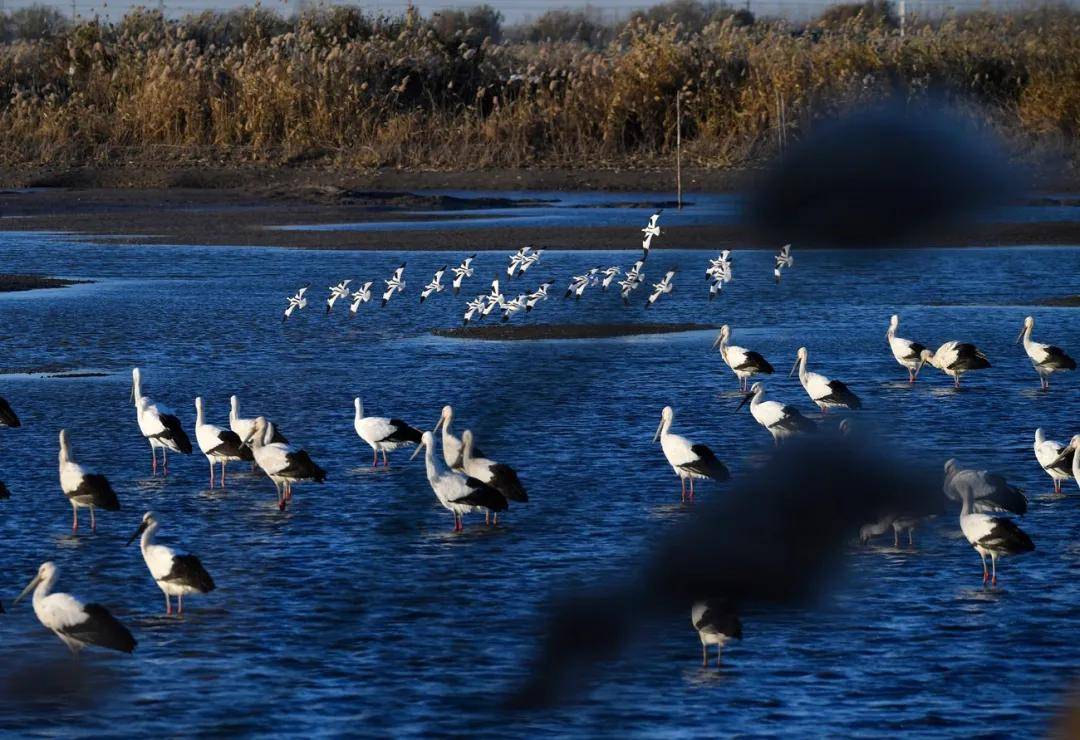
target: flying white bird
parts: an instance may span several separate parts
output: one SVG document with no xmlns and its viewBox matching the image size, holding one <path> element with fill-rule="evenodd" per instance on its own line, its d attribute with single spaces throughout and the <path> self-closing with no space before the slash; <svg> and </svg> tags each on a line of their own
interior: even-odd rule
<svg viewBox="0 0 1080 740">
<path fill-rule="evenodd" d="M 519 270 L 519 275 L 522 275 L 541 258 L 544 250 L 533 250 L 524 256 L 521 262 Z M 525 249 L 532 249 L 528 247 Z"/>
<path fill-rule="evenodd" d="M 530 251 L 531 247 L 527 246 L 521 248 L 510 256 L 507 271 L 507 276 L 512 278 L 522 265 L 527 255 Z"/>
<path fill-rule="evenodd" d="M 590 283 L 590 278 L 588 274 L 573 276 L 570 281 L 567 289 L 563 298 L 568 298 L 572 295 L 578 300 Z"/>
<path fill-rule="evenodd" d="M 361 304 L 371 301 L 372 293 L 371 287 L 374 281 L 367 281 L 361 285 L 359 289 L 351 294 L 350 317 L 355 316 Z"/>
<path fill-rule="evenodd" d="M 283 322 L 289 318 L 297 310 L 307 307 L 307 301 L 305 294 L 310 286 L 310 282 L 302 287 L 292 296 L 287 299 L 287 306 L 283 315 Z"/>
<path fill-rule="evenodd" d="M 630 270 L 625 273 L 625 278 L 617 283 L 621 289 L 621 297 L 625 305 L 629 305 L 629 299 L 630 293 L 638 288 L 644 283 L 643 260 L 637 260 Z"/>
<path fill-rule="evenodd" d="M 486 317 L 497 307 L 501 308 L 505 304 L 505 299 L 501 291 L 498 276 L 492 282 L 490 291 L 486 298 L 486 304 L 481 314 L 482 316 Z"/>
<path fill-rule="evenodd" d="M 1031 337 L 1034 325 L 1034 319 L 1031 315 L 1025 318 L 1023 329 L 1017 339 L 1017 343 L 1022 342 L 1024 349 L 1040 379 L 1041 387 L 1046 390 L 1049 386 L 1049 376 L 1055 372 L 1067 370 L 1076 370 L 1077 362 L 1063 350 L 1056 346 L 1033 341 Z"/>
<path fill-rule="evenodd" d="M 547 300 L 549 288 L 554 284 L 553 281 L 545 281 L 534 291 L 528 295 L 526 305 L 526 312 L 530 312 L 535 307 L 538 302 Z"/>
<path fill-rule="evenodd" d="M 394 272 L 391 278 L 383 281 L 387 286 L 382 296 L 382 301 L 381 306 L 385 307 L 395 292 L 403 292 L 406 284 L 403 276 L 406 264 L 404 261 Z"/>
<path fill-rule="evenodd" d="M 444 265 L 435 272 L 431 281 L 427 283 L 422 291 L 420 299 L 421 305 L 430 295 L 443 291 L 445 286 L 442 283 L 442 278 L 448 266 Z"/>
<path fill-rule="evenodd" d="M 459 293 L 463 280 L 468 277 L 472 277 L 474 270 L 471 265 L 476 256 L 474 254 L 467 257 L 459 266 L 452 269 L 454 276 L 452 283 L 454 296 Z"/>
<path fill-rule="evenodd" d="M 351 282 L 351 278 L 329 287 L 330 293 L 327 302 L 326 313 L 329 314 L 338 299 L 345 299 L 349 297 L 350 293 L 348 286 Z"/>
<path fill-rule="evenodd" d="M 645 308 L 649 308 L 652 305 L 659 299 L 661 295 L 669 293 L 673 290 L 673 278 L 676 272 L 675 270 L 669 270 L 665 275 L 663 279 L 658 283 L 653 284 L 653 291 L 650 295 L 646 304 Z"/>
<path fill-rule="evenodd" d="M 60 592 L 50 593 L 58 577 L 58 570 L 53 562 L 45 562 L 39 568 L 35 577 L 12 603 L 16 604 L 33 590 L 33 609 L 40 623 L 59 637 L 75 655 L 85 647 L 92 645 L 128 653 L 134 650 L 137 643 L 130 631 L 113 616 L 105 607 L 95 603 L 85 604 L 70 594 Z"/>
<path fill-rule="evenodd" d="M 128 540 L 128 546 L 136 539 L 140 538 L 140 549 L 149 571 L 166 598 L 166 615 L 172 615 L 171 596 L 177 596 L 177 615 L 183 615 L 182 596 L 194 593 L 205 594 L 214 590 L 216 586 L 213 579 L 197 557 L 153 542 L 159 525 L 152 512 L 146 512 L 138 528 Z"/>
<path fill-rule="evenodd" d="M 658 223 L 659 218 L 662 212 L 662 208 L 661 210 L 652 215 L 647 225 L 641 230 L 644 235 L 642 243 L 642 261 L 646 260 L 650 252 L 652 239 L 659 236 L 661 232 Z"/>
<path fill-rule="evenodd" d="M 781 280 L 781 272 L 782 268 L 788 268 L 792 266 L 794 261 L 791 251 L 791 244 L 787 244 L 781 247 L 780 252 L 775 256 L 774 278 L 776 283 L 779 284 Z"/>
<path fill-rule="evenodd" d="M 617 266 L 612 266 L 603 270 L 603 278 L 601 282 L 602 290 L 606 292 L 616 277 L 621 274 L 621 268 Z"/>
<path fill-rule="evenodd" d="M 503 313 L 502 322 L 507 322 L 515 314 L 525 309 L 529 298 L 528 294 L 520 294 L 514 299 L 503 303 Z"/>
<path fill-rule="evenodd" d="M 466 309 L 463 318 L 463 325 L 467 325 L 471 321 L 473 317 L 478 315 L 481 317 L 485 316 L 484 311 L 487 305 L 487 296 L 481 295 L 466 303 Z"/>
</svg>

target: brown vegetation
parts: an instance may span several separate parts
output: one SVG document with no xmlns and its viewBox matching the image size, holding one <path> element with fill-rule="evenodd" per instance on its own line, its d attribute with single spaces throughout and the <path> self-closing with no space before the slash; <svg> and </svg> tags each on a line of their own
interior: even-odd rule
<svg viewBox="0 0 1080 740">
<path fill-rule="evenodd" d="M 87 22 L 72 26 L 49 14 L 4 19 L 0 32 L 0 166 L 163 164 L 321 163 L 347 168 L 646 167 L 669 161 L 675 138 L 674 94 L 683 93 L 683 149 L 687 164 L 711 168 L 749 165 L 772 155 L 779 140 L 794 141 L 820 118 L 890 97 L 915 100 L 937 93 L 959 106 L 978 124 L 1003 135 L 1021 156 L 1053 154 L 1075 161 L 1080 130 L 1080 13 L 1063 7 L 1010 14 L 979 12 L 931 23 L 909 20 L 906 37 L 900 38 L 892 9 L 879 0 L 832 9 L 804 27 L 763 20 L 719 6 L 681 0 L 635 16 L 619 27 L 605 26 L 587 13 L 549 13 L 530 28 L 502 29 L 498 12 L 485 7 L 420 16 L 379 17 L 346 7 L 318 9 L 287 20 L 259 9 L 166 20 L 153 11 L 132 12 L 117 23 Z"/>
</svg>

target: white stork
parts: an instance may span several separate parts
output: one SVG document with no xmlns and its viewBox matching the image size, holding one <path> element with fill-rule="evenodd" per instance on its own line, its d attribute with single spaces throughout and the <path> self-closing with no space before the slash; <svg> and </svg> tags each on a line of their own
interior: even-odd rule
<svg viewBox="0 0 1080 740">
<path fill-rule="evenodd" d="M 143 436 L 148 440 L 153 455 L 152 472 L 156 476 L 157 464 L 156 449 L 163 449 L 163 474 L 168 474 L 167 451 L 171 450 L 183 454 L 191 454 L 193 450 L 190 440 L 184 431 L 177 416 L 166 406 L 155 403 L 141 393 L 141 370 L 135 367 L 132 372 L 133 381 L 132 390 L 132 398 L 136 407 L 138 425 Z"/>
<path fill-rule="evenodd" d="M 338 299 L 345 299 L 349 297 L 350 293 L 348 286 L 352 281 L 350 279 L 346 279 L 335 285 L 328 288 L 330 292 L 327 300 L 326 313 L 329 314 Z"/>
<path fill-rule="evenodd" d="M 449 468 L 459 471 L 463 470 L 462 453 L 463 453 L 461 440 L 453 434 L 451 428 L 454 417 L 454 412 L 452 406 L 446 404 L 441 411 L 438 421 L 434 427 L 432 432 L 442 431 L 442 450 L 445 463 Z M 481 458 L 485 456 L 483 452 L 475 447 L 472 452 L 476 457 Z"/>
<path fill-rule="evenodd" d="M 146 512 L 138 528 L 128 540 L 128 545 L 140 536 L 140 548 L 144 561 L 156 583 L 165 595 L 166 603 L 166 615 L 172 615 L 171 596 L 177 596 L 177 615 L 183 615 L 182 596 L 195 593 L 205 594 L 217 588 L 214 581 L 197 557 L 153 542 L 159 524 L 152 512 Z"/>
<path fill-rule="evenodd" d="M 698 635 L 702 645 L 702 666 L 708 666 L 708 645 L 717 645 L 717 666 L 720 665 L 722 650 L 726 643 L 733 639 L 742 640 L 742 625 L 740 619 L 732 608 L 721 600 L 706 600 L 693 603 L 691 614 L 691 622 Z"/>
<path fill-rule="evenodd" d="M 765 388 L 761 382 L 755 382 L 738 406 L 736 412 L 749 401 L 751 416 L 770 433 L 776 446 L 783 439 L 803 433 L 814 433 L 818 426 L 811 420 L 805 417 L 793 406 L 774 401 L 764 399 Z"/>
<path fill-rule="evenodd" d="M 789 377 L 797 371 L 800 382 L 808 395 L 818 406 L 824 414 L 831 408 L 845 408 L 856 410 L 861 408 L 861 401 L 843 382 L 836 380 L 831 380 L 820 374 L 808 371 L 807 366 L 808 351 L 804 346 L 797 350 L 797 358 Z"/>
<path fill-rule="evenodd" d="M 909 376 L 909 383 L 914 383 L 918 372 L 922 365 L 922 353 L 926 350 L 925 346 L 912 340 L 897 337 L 896 333 L 899 323 L 899 315 L 893 314 L 890 318 L 889 328 L 886 335 L 892 353 L 897 362 L 908 370 Z"/>
<path fill-rule="evenodd" d="M 67 431 L 63 429 L 59 431 L 59 478 L 61 489 L 71 504 L 73 511 L 72 532 L 78 531 L 78 508 L 90 508 L 91 530 L 96 532 L 95 509 L 99 508 L 109 511 L 119 511 L 121 507 L 116 494 L 106 478 L 102 475 L 88 472 L 72 458 Z"/>
<path fill-rule="evenodd" d="M 1024 349 L 1040 379 L 1041 387 L 1046 390 L 1049 386 L 1049 377 L 1052 373 L 1067 370 L 1075 370 L 1077 366 L 1076 361 L 1060 348 L 1056 346 L 1033 341 L 1031 337 L 1034 325 L 1034 319 L 1031 315 L 1025 318 L 1023 329 L 1017 339 L 1017 343 L 1022 342 Z"/>
<path fill-rule="evenodd" d="M 421 293 L 420 300 L 421 304 L 434 293 L 438 293 L 443 291 L 445 286 L 442 283 L 442 278 L 448 266 L 444 265 L 435 272 L 431 281 L 425 285 Z"/>
<path fill-rule="evenodd" d="M 965 489 L 961 491 L 962 505 L 959 519 L 961 531 L 967 540 L 980 555 L 983 566 L 983 584 L 989 579 L 996 586 L 996 560 L 1005 555 L 1021 554 L 1033 551 L 1035 547 L 1030 538 L 1015 522 L 1005 516 L 974 512 L 973 508 L 972 491 Z M 988 574 L 985 561 L 987 555 L 991 556 L 992 572 Z"/>
<path fill-rule="evenodd" d="M 463 530 L 462 518 L 464 514 L 482 509 L 488 512 L 498 512 L 507 509 L 507 501 L 499 491 L 476 479 L 444 467 L 437 457 L 434 450 L 434 437 L 432 432 L 424 432 L 419 445 L 410 458 L 414 459 L 421 450 L 425 450 L 425 463 L 428 480 L 440 503 L 454 515 L 454 532 Z"/>
<path fill-rule="evenodd" d="M 452 269 L 454 275 L 452 286 L 454 295 L 458 295 L 464 279 L 473 275 L 474 271 L 471 265 L 476 255 L 474 254 L 467 257 L 459 266 Z"/>
<path fill-rule="evenodd" d="M 1011 513 L 1022 515 L 1027 511 L 1027 500 L 1022 490 L 1010 484 L 1001 476 L 984 470 L 960 469 L 955 459 L 949 459 L 944 466 L 943 491 L 948 498 L 954 501 L 962 501 L 965 494 L 970 494 L 972 510 L 979 513 Z"/>
<path fill-rule="evenodd" d="M 643 262 L 647 259 L 651 248 L 651 242 L 654 237 L 660 236 L 661 232 L 658 223 L 659 218 L 662 212 L 662 209 L 652 215 L 647 225 L 641 230 L 643 234 L 642 248 L 643 252 L 641 260 Z"/>
<path fill-rule="evenodd" d="M 253 462 L 254 458 L 250 447 L 244 444 L 246 438 L 241 438 L 238 433 L 205 422 L 202 397 L 195 397 L 196 416 L 195 431 L 197 444 L 209 463 L 209 488 L 214 489 L 214 464 L 219 463 L 221 469 L 220 480 L 221 488 L 225 487 L 227 462 L 232 460 Z"/>
<path fill-rule="evenodd" d="M 653 284 L 653 290 L 648 299 L 645 308 L 649 308 L 663 295 L 672 292 L 673 288 L 673 280 L 676 270 L 668 270 L 663 279 L 658 283 Z"/>
<path fill-rule="evenodd" d="M 740 381 L 740 390 L 745 392 L 747 384 L 749 378 L 756 374 L 772 374 L 774 369 L 763 356 L 756 352 L 728 343 L 731 335 L 730 325 L 724 324 L 721 328 L 713 346 L 714 348 L 718 347 L 722 358 Z"/>
<path fill-rule="evenodd" d="M 1036 429 L 1036 435 L 1035 448 L 1036 456 L 1041 466 L 1054 479 L 1055 491 L 1060 493 L 1062 481 L 1073 477 L 1080 487 L 1080 435 L 1074 435 L 1066 447 L 1057 442 L 1042 439 L 1042 429 Z M 1053 459 L 1048 459 L 1048 454 L 1056 448 L 1058 453 Z"/>
<path fill-rule="evenodd" d="M 405 288 L 404 272 L 406 264 L 404 261 L 398 268 L 396 268 L 390 279 L 384 280 L 386 289 L 382 295 L 382 300 L 381 307 L 385 307 L 393 295 L 397 292 L 403 292 Z"/>
<path fill-rule="evenodd" d="M 58 568 L 51 562 L 45 562 L 39 568 L 37 574 L 15 600 L 15 605 L 33 590 L 32 604 L 35 614 L 41 624 L 54 633 L 75 654 L 87 646 L 96 646 L 128 653 L 133 652 L 137 643 L 130 631 L 113 616 L 105 607 L 95 603 L 86 604 L 69 594 L 60 592 L 52 593 L 52 589 L 58 577 Z"/>
<path fill-rule="evenodd" d="M 382 451 L 384 467 L 389 467 L 387 453 L 409 445 L 419 444 L 422 432 L 399 419 L 393 418 L 365 416 L 360 397 L 354 397 L 354 428 L 358 436 L 373 449 L 373 458 L 372 469 L 378 465 L 378 455 Z"/>
<path fill-rule="evenodd" d="M 252 450 L 257 464 L 274 483 L 277 491 L 279 509 L 284 510 L 292 495 L 292 485 L 298 481 L 311 480 L 321 483 L 326 479 L 326 472 L 314 463 L 306 451 L 286 442 L 273 442 L 275 433 L 273 424 L 261 416 L 256 419 L 255 433 L 252 439 Z"/>
<path fill-rule="evenodd" d="M 461 442 L 462 448 L 462 469 L 465 474 L 490 486 L 496 490 L 509 502 L 524 503 L 528 501 L 528 496 L 515 470 L 509 466 L 474 454 L 473 436 L 471 431 L 466 429 L 462 434 Z M 494 522 L 497 526 L 498 513 L 496 510 Z M 485 515 L 485 524 L 489 520 Z"/>
<path fill-rule="evenodd" d="M 372 297 L 372 287 L 373 281 L 367 281 L 361 285 L 359 289 L 351 294 L 350 317 L 354 317 L 357 313 L 360 305 L 369 302 Z"/>
<path fill-rule="evenodd" d="M 684 437 L 671 433 L 670 429 L 674 418 L 674 412 L 671 406 L 665 406 L 662 411 L 661 420 L 653 439 L 654 444 L 659 438 L 664 455 L 681 482 L 681 500 L 685 502 L 687 498 L 686 484 L 689 479 L 689 500 L 694 501 L 694 479 L 711 479 L 717 481 L 727 480 L 730 476 L 728 469 L 705 444 L 693 444 Z"/>
<path fill-rule="evenodd" d="M 283 322 L 287 320 L 296 310 L 301 310 L 307 306 L 307 301 L 305 294 L 310 286 L 310 282 L 303 286 L 292 296 L 287 298 L 287 306 L 283 314 Z"/>
<path fill-rule="evenodd" d="M 972 344 L 953 340 L 942 344 L 935 353 L 926 348 L 921 352 L 919 365 L 915 372 L 916 376 L 924 364 L 930 364 L 953 378 L 955 387 L 960 388 L 960 377 L 968 371 L 988 368 L 992 367 L 986 356 Z"/>
</svg>

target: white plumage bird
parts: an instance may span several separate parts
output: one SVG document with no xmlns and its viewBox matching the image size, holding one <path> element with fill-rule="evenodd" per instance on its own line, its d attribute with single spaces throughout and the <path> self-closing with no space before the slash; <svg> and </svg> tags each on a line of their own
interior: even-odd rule
<svg viewBox="0 0 1080 740">
<path fill-rule="evenodd" d="M 730 325 L 725 324 L 721 328 L 713 346 L 719 348 L 722 359 L 729 367 L 740 381 L 740 390 L 745 392 L 748 380 L 752 376 L 760 373 L 765 374 L 772 374 L 775 368 L 759 353 L 728 343 L 731 335 Z"/>
<path fill-rule="evenodd" d="M 694 444 L 684 437 L 671 433 L 670 429 L 674 418 L 674 412 L 671 406 L 664 406 L 661 415 L 661 420 L 653 439 L 654 444 L 659 438 L 664 456 L 681 482 L 681 500 L 685 502 L 687 498 L 687 481 L 689 481 L 689 500 L 694 501 L 694 479 L 727 480 L 730 476 L 728 469 L 716 456 L 709 447 L 703 444 Z"/>
<path fill-rule="evenodd" d="M 350 317 L 355 317 L 361 304 L 369 302 L 372 298 L 373 294 L 372 287 L 373 281 L 367 281 L 361 285 L 359 289 L 355 291 L 351 294 Z"/>
<path fill-rule="evenodd" d="M 651 243 L 654 237 L 659 237 L 661 233 L 658 223 L 662 210 L 660 210 L 652 215 L 647 225 L 641 230 L 643 234 L 642 249 L 643 252 L 641 260 L 645 261 L 648 257 L 651 247 Z"/>
<path fill-rule="evenodd" d="M 548 292 L 554 281 L 546 281 L 539 285 L 537 289 L 528 295 L 525 307 L 526 312 L 531 312 L 540 301 L 546 301 L 548 297 Z"/>
<path fill-rule="evenodd" d="M 1022 342 L 1024 349 L 1040 379 L 1040 384 L 1043 389 L 1049 388 L 1049 376 L 1055 372 L 1075 370 L 1077 366 L 1075 360 L 1059 347 L 1043 343 L 1033 341 L 1031 337 L 1034 325 L 1034 319 L 1031 315 L 1025 318 L 1023 329 L 1017 339 L 1018 343 Z"/>
<path fill-rule="evenodd" d="M 250 462 L 254 460 L 250 447 L 244 444 L 245 439 L 230 429 L 225 429 L 205 422 L 202 398 L 197 396 L 195 400 L 196 416 L 195 431 L 197 444 L 209 463 L 209 487 L 213 489 L 215 480 L 214 467 L 215 463 L 221 464 L 220 484 L 223 489 L 226 482 L 226 463 L 233 460 Z"/>
<path fill-rule="evenodd" d="M 717 645 L 717 667 L 720 663 L 723 647 L 732 639 L 742 640 L 742 624 L 734 610 L 724 602 L 719 600 L 706 600 L 693 603 L 691 614 L 691 622 L 698 635 L 702 645 L 702 666 L 708 666 L 708 645 Z"/>
<path fill-rule="evenodd" d="M 1055 493 L 1061 493 L 1062 482 L 1070 479 L 1073 475 L 1073 468 L 1075 456 L 1075 442 L 1067 446 L 1057 441 L 1046 439 L 1043 428 L 1036 428 L 1034 436 L 1034 451 L 1037 461 L 1053 482 Z"/>
<path fill-rule="evenodd" d="M 497 513 L 507 508 L 506 499 L 495 489 L 479 480 L 447 468 L 438 460 L 434 447 L 434 436 L 432 432 L 424 432 L 419 445 L 410 459 L 414 458 L 423 450 L 425 454 L 425 465 L 428 480 L 440 503 L 454 515 L 454 531 L 461 531 L 463 527 L 462 519 L 464 514 L 480 510 Z"/>
<path fill-rule="evenodd" d="M 36 575 L 15 600 L 15 605 L 33 590 L 33 609 L 40 623 L 52 632 L 75 654 L 87 646 L 96 646 L 128 653 L 134 650 L 137 643 L 130 631 L 113 616 L 105 607 L 95 603 L 84 603 L 72 595 L 60 592 L 52 593 L 52 589 L 58 577 L 58 570 L 52 562 L 45 562 L 39 568 Z"/>
<path fill-rule="evenodd" d="M 602 275 L 601 286 L 602 290 L 606 292 L 616 277 L 618 277 L 621 273 L 621 268 L 617 266 L 611 266 L 603 270 Z"/>
<path fill-rule="evenodd" d="M 301 310 L 307 306 L 307 301 L 305 294 L 311 284 L 305 284 L 292 296 L 287 299 L 287 306 L 283 314 L 283 322 L 289 318 L 297 310 Z"/>
<path fill-rule="evenodd" d="M 530 251 L 523 257 L 519 269 L 519 275 L 523 275 L 531 267 L 539 261 L 542 256 L 544 250 L 534 250 L 530 247 L 527 247 Z"/>
<path fill-rule="evenodd" d="M 474 271 L 471 265 L 476 255 L 474 254 L 464 259 L 460 265 L 452 269 L 454 275 L 452 286 L 454 295 L 458 295 L 464 279 L 473 275 Z"/>
<path fill-rule="evenodd" d="M 827 413 L 829 408 L 844 408 L 856 410 L 861 408 L 861 401 L 842 381 L 832 380 L 818 373 L 807 371 L 808 350 L 804 347 L 798 349 L 796 362 L 789 376 L 797 371 L 800 382 L 809 397 L 821 409 L 822 413 Z"/>
<path fill-rule="evenodd" d="M 109 511 L 117 511 L 121 508 L 117 496 L 105 476 L 89 472 L 75 461 L 71 454 L 67 430 L 62 429 L 59 433 L 59 479 L 62 491 L 68 499 L 73 509 L 72 532 L 78 531 L 78 508 L 89 508 L 92 531 L 96 531 L 95 509 L 99 508 Z"/>
<path fill-rule="evenodd" d="M 644 280 L 643 266 L 644 260 L 637 260 L 628 272 L 626 272 L 624 279 L 619 281 L 621 295 L 624 305 L 629 305 L 629 298 L 631 293 L 643 284 Z"/>
<path fill-rule="evenodd" d="M 445 286 L 442 283 L 442 278 L 448 266 L 444 265 L 435 272 L 431 281 L 425 285 L 421 293 L 420 300 L 421 304 L 434 293 L 438 293 L 443 291 Z"/>
<path fill-rule="evenodd" d="M 330 292 L 327 301 L 326 313 L 329 314 L 338 299 L 345 299 L 349 297 L 350 293 L 348 286 L 351 282 L 351 279 L 347 279 L 335 285 L 328 288 Z"/>
<path fill-rule="evenodd" d="M 160 448 L 163 453 L 163 471 L 166 476 L 168 471 L 167 451 L 171 450 L 183 454 L 191 454 L 193 449 L 190 440 L 184 431 L 177 416 L 168 407 L 154 402 L 142 394 L 141 385 L 141 372 L 139 368 L 133 368 L 132 399 L 136 405 L 137 421 L 141 432 L 151 447 L 153 459 L 152 471 L 156 476 L 157 468 L 156 450 Z"/>
<path fill-rule="evenodd" d="M 899 364 L 907 369 L 909 374 L 909 383 L 914 383 L 918 372 L 923 363 L 922 354 L 926 349 L 924 345 L 909 339 L 899 338 L 896 334 L 899 323 L 899 315 L 893 314 L 890 318 L 889 328 L 886 335 L 890 348 L 895 359 Z"/>
<path fill-rule="evenodd" d="M 962 493 L 962 506 L 959 519 L 961 531 L 967 540 L 980 555 L 983 567 L 983 584 L 989 579 L 996 586 L 996 560 L 1005 555 L 1014 555 L 1033 551 L 1035 547 L 1030 538 L 1015 522 L 1004 516 L 977 512 L 973 510 L 972 491 L 964 489 Z M 992 571 L 988 573 L 985 560 L 987 555 L 991 557 Z"/>
<path fill-rule="evenodd" d="M 286 442 L 275 442 L 274 426 L 261 416 L 256 419 L 255 432 L 251 441 L 253 455 L 257 464 L 275 484 L 279 509 L 284 510 L 292 497 L 292 485 L 298 481 L 311 480 L 321 483 L 326 479 L 326 472 L 314 463 L 306 451 Z"/>
<path fill-rule="evenodd" d="M 668 270 L 663 279 L 658 283 L 653 284 L 653 289 L 644 308 L 649 308 L 663 295 L 672 292 L 673 288 L 673 279 L 677 270 Z"/>
<path fill-rule="evenodd" d="M 800 434 L 816 432 L 817 425 L 811 420 L 802 415 L 796 407 L 764 399 L 765 389 L 761 382 L 755 382 L 740 403 L 736 411 L 748 402 L 750 403 L 750 411 L 753 418 L 771 434 L 776 446 L 783 439 Z"/>
<path fill-rule="evenodd" d="M 361 399 L 357 396 L 354 400 L 354 428 L 358 436 L 373 449 L 372 469 L 378 465 L 378 453 L 382 453 L 384 467 L 389 467 L 387 453 L 409 445 L 420 444 L 421 432 L 400 419 L 394 418 L 365 416 Z"/>
<path fill-rule="evenodd" d="M 386 288 L 382 295 L 382 300 L 381 307 L 385 307 L 394 294 L 404 291 L 406 284 L 404 279 L 405 261 L 397 268 L 396 268 L 390 279 L 384 280 Z"/>
<path fill-rule="evenodd" d="M 463 325 L 467 325 L 474 317 L 482 317 L 485 315 L 484 311 L 488 302 L 486 296 L 481 295 L 466 303 L 466 309 L 463 316 Z"/>
<path fill-rule="evenodd" d="M 152 512 L 146 512 L 139 526 L 129 539 L 127 545 L 140 538 L 140 548 L 144 561 L 154 580 L 165 596 L 166 604 L 166 615 L 172 615 L 171 597 L 177 597 L 177 615 L 183 615 L 183 596 L 195 593 L 202 594 L 208 593 L 216 588 L 216 584 L 197 556 L 177 551 L 173 548 L 153 543 L 159 524 Z"/>
<path fill-rule="evenodd" d="M 972 370 L 984 369 L 991 367 L 988 358 L 972 344 L 953 340 L 942 344 L 935 353 L 926 348 L 922 351 L 920 357 L 921 361 L 915 372 L 916 376 L 924 364 L 930 364 L 954 379 L 955 388 L 959 388 L 962 375 Z"/>
<path fill-rule="evenodd" d="M 781 281 L 781 270 L 784 268 L 790 268 L 793 264 L 794 260 L 791 254 L 791 244 L 783 245 L 774 260 L 774 280 L 778 285 Z"/>
</svg>

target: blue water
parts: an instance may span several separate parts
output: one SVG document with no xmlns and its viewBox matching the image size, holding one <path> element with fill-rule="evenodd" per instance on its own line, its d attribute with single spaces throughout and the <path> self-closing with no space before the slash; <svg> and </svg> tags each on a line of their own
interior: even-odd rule
<svg viewBox="0 0 1080 740">
<path fill-rule="evenodd" d="M 676 430 L 711 446 L 739 477 L 770 448 L 769 436 L 737 404 L 736 382 L 711 349 L 712 331 L 606 340 L 483 343 L 432 337 L 429 328 L 458 325 L 463 302 L 505 266 L 505 254 L 482 253 L 464 295 L 441 294 L 418 307 L 418 291 L 433 270 L 461 254 L 409 253 L 406 292 L 384 309 L 368 303 L 352 321 L 341 305 L 327 318 L 320 304 L 332 282 L 387 278 L 402 255 L 242 248 L 99 246 L 56 235 L 0 233 L 2 269 L 89 278 L 93 285 L 0 296 L 0 392 L 21 414 L 24 428 L 0 430 L 0 475 L 13 494 L 0 504 L 0 635 L 0 728 L 10 732 L 165 735 L 208 733 L 433 735 L 712 736 L 729 733 L 831 735 L 1043 733 L 1076 677 L 1080 659 L 1080 518 L 1075 485 L 1058 499 L 1031 454 L 1032 430 L 1041 425 L 1057 440 L 1078 432 L 1079 376 L 1056 377 L 1045 394 L 1015 338 L 1027 313 L 1036 316 L 1036 335 L 1080 355 L 1080 320 L 1075 309 L 1032 307 L 1039 298 L 1080 293 L 1080 248 L 974 249 L 876 253 L 796 251 L 796 264 L 775 287 L 768 252 L 735 252 L 735 279 L 716 302 L 707 302 L 703 252 L 653 252 L 647 277 L 679 266 L 676 290 L 648 311 L 591 289 L 579 303 L 561 299 L 567 276 L 597 264 L 630 264 L 638 253 L 546 253 L 524 282 L 558 278 L 554 296 L 525 321 L 688 321 L 732 324 L 736 343 L 761 351 L 781 372 L 765 381 L 772 397 L 812 410 L 799 384 L 785 375 L 800 344 L 809 347 L 811 368 L 849 383 L 893 445 L 915 448 L 933 466 L 954 455 L 966 466 L 997 468 L 1029 492 L 1032 507 L 1022 523 L 1039 549 L 1004 563 L 997 591 L 982 590 L 980 564 L 950 513 L 919 531 L 914 550 L 851 546 L 852 570 L 816 608 L 744 613 L 745 639 L 727 650 L 723 667 L 703 669 L 688 613 L 656 626 L 637 649 L 600 668 L 591 690 L 558 710 L 506 715 L 498 700 L 526 677 L 551 597 L 621 579 L 657 540 L 694 513 L 678 504 L 679 486 L 651 438 L 665 403 L 677 409 Z M 154 479 L 129 399 L 130 367 L 142 366 L 147 394 L 176 408 L 191 433 L 194 395 L 203 396 L 212 422 L 226 423 L 228 395 L 239 394 L 245 414 L 265 413 L 330 472 L 326 485 L 297 486 L 293 506 L 280 514 L 270 480 L 238 469 L 225 492 L 207 490 L 205 459 L 173 457 L 169 479 Z M 429 428 L 448 402 L 490 456 L 516 466 L 532 498 L 490 530 L 471 517 L 459 536 L 429 488 L 422 465 L 397 452 L 388 472 L 369 473 L 370 451 L 352 431 L 352 396 L 360 394 L 369 410 Z M 60 588 L 109 606 L 140 640 L 133 656 L 89 650 L 78 663 L 34 618 L 30 605 L 9 603 L 46 558 L 60 566 Z M 162 599 L 135 546 L 123 544 L 147 509 L 159 515 L 162 540 L 197 553 L 220 589 L 186 601 L 184 619 L 162 617 Z M 932 345 L 955 338 L 976 342 L 995 364 L 956 392 L 946 377 L 928 368 L 913 388 L 889 353 L 884 336 L 892 312 L 901 314 L 901 335 Z M 110 477 L 125 509 L 100 513 L 98 533 L 70 535 L 70 509 L 56 481 L 56 433 L 67 427 L 78 460 Z M 310 279 L 313 305 L 282 324 L 285 296 Z M 46 377 L 61 370 L 102 372 L 104 377 Z M 702 499 L 727 495 L 723 484 L 699 487 Z"/>
</svg>

